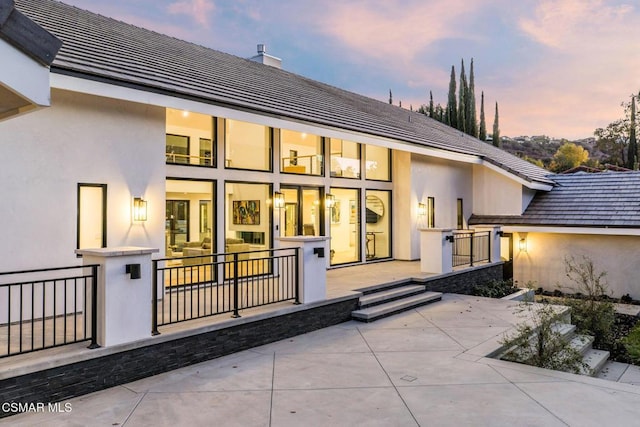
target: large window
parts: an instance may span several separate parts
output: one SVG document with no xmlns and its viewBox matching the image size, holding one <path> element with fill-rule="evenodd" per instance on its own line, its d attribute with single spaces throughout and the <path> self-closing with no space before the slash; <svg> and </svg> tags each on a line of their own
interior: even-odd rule
<svg viewBox="0 0 640 427">
<path fill-rule="evenodd" d="M 330 142 L 331 175 L 333 177 L 356 178 L 360 178 L 360 157 L 360 144 L 353 142 L 332 138 L 331 138 Z"/>
<path fill-rule="evenodd" d="M 215 155 L 213 142 L 215 139 L 215 119 L 210 116 L 202 114 L 168 108 L 166 111 L 166 162 L 173 164 L 208 166 L 215 166 Z"/>
<path fill-rule="evenodd" d="M 215 246 L 214 212 L 211 208 L 214 204 L 214 181 L 185 180 L 177 179 L 166 179 L 165 248 L 166 257 L 192 256 L 212 252 Z"/>
<path fill-rule="evenodd" d="M 77 249 L 99 248 L 106 247 L 107 242 L 106 235 L 106 214 L 107 188 L 106 184 L 78 184 L 77 205 L 78 212 L 77 219 Z"/>
<path fill-rule="evenodd" d="M 265 249 L 271 247 L 271 184 L 265 184 L 234 182 L 226 182 L 225 187 L 225 252 L 243 252 L 252 250 Z"/>
<path fill-rule="evenodd" d="M 285 200 L 284 210 L 280 216 L 280 229 L 283 230 L 282 235 L 287 236 L 296 236 L 300 235 L 317 236 L 324 234 L 323 231 L 324 210 L 322 209 L 321 196 L 323 193 L 320 188 L 314 187 L 288 186 L 283 186 L 280 188 Z"/>
<path fill-rule="evenodd" d="M 365 254 L 367 260 L 371 260 L 383 258 L 387 258 L 391 256 L 391 228 L 390 191 L 372 190 L 367 190 L 365 200 L 365 220 L 366 224 L 365 231 Z"/>
<path fill-rule="evenodd" d="M 356 262 L 361 260 L 361 251 L 360 202 L 360 191 L 356 189 L 336 188 L 331 188 L 330 192 L 335 198 L 334 206 L 329 209 L 331 238 L 330 243 L 330 261 L 332 265 Z"/>
<path fill-rule="evenodd" d="M 271 171 L 271 132 L 270 128 L 265 126 L 241 121 L 225 119 L 225 167 L 229 168 L 268 171 Z"/>
<path fill-rule="evenodd" d="M 323 175 L 324 171 L 323 139 L 319 136 L 310 134 L 282 129 L 280 132 L 281 145 L 281 172 L 311 175 Z"/>
<path fill-rule="evenodd" d="M 390 156 L 390 150 L 387 148 L 369 145 L 365 145 L 365 166 L 366 164 L 365 178 L 369 180 L 390 181 L 391 179 Z"/>
</svg>

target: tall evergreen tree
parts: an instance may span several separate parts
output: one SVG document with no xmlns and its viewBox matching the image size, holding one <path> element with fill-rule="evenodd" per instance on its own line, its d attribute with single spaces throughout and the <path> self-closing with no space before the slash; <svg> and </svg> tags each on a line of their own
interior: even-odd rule
<svg viewBox="0 0 640 427">
<path fill-rule="evenodd" d="M 636 97 L 632 96 L 631 106 L 630 121 L 629 133 L 628 156 L 628 160 L 627 167 L 630 169 L 638 170 L 638 148 L 636 138 L 636 113 L 635 98 Z"/>
<path fill-rule="evenodd" d="M 468 134 L 474 137 L 478 137 L 478 126 L 476 116 L 475 84 L 474 83 L 474 68 L 473 59 L 472 57 L 470 66 L 469 87 L 466 96 L 467 109 L 466 110 L 466 117 L 467 121 L 466 130 Z"/>
<path fill-rule="evenodd" d="M 460 81 L 459 88 L 458 112 L 457 121 L 457 129 L 461 130 L 462 132 L 466 132 L 466 102 L 468 87 L 465 71 L 464 65 L 464 61 L 462 58 L 461 63 Z"/>
<path fill-rule="evenodd" d="M 392 99 L 392 92 L 390 88 L 389 93 L 389 101 L 388 101 L 391 106 L 393 102 Z"/>
<path fill-rule="evenodd" d="M 495 111 L 495 115 L 493 127 L 493 132 L 492 136 L 493 144 L 494 146 L 499 147 L 501 146 L 500 132 L 499 127 L 498 103 L 496 101 Z"/>
<path fill-rule="evenodd" d="M 480 122 L 479 133 L 478 138 L 483 141 L 486 141 L 487 138 L 486 127 L 484 108 L 484 94 L 482 90 L 481 95 L 481 103 Z"/>
<path fill-rule="evenodd" d="M 430 91 L 430 95 L 429 110 L 429 117 L 434 118 L 434 103 L 433 98 L 432 91 Z"/>
<path fill-rule="evenodd" d="M 452 66 L 449 86 L 448 99 L 445 115 L 445 123 L 454 128 L 457 128 L 457 113 L 456 90 L 456 79 L 454 66 Z"/>
</svg>

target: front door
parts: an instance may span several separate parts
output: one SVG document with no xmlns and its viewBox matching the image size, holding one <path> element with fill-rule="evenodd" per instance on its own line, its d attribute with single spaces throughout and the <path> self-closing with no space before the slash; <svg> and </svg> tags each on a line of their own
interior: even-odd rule
<svg viewBox="0 0 640 427">
<path fill-rule="evenodd" d="M 280 225 L 284 232 L 284 236 L 297 236 L 301 235 L 314 236 L 318 236 L 323 234 L 321 229 L 323 217 L 323 213 L 321 209 L 321 196 L 323 192 L 321 188 L 315 187 L 289 186 L 282 186 L 281 191 L 284 196 L 285 202 L 284 223 Z"/>
<path fill-rule="evenodd" d="M 509 280 L 513 279 L 513 233 L 505 233 L 501 236 L 500 243 L 500 252 L 501 260 L 504 261 L 503 270 L 503 280 Z"/>
</svg>

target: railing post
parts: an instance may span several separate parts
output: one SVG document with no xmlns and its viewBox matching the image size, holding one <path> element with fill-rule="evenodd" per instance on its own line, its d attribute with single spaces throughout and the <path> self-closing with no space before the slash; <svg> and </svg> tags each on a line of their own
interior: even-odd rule
<svg viewBox="0 0 640 427">
<path fill-rule="evenodd" d="M 158 282 L 157 278 L 158 274 L 158 261 L 153 259 L 152 264 L 152 309 L 152 336 L 159 335 L 158 326 L 157 314 L 158 308 L 158 288 L 157 290 Z"/>
<path fill-rule="evenodd" d="M 470 266 L 473 267 L 474 263 L 474 246 L 475 234 L 473 233 L 471 233 L 469 237 L 470 241 Z"/>
<path fill-rule="evenodd" d="M 491 252 L 491 231 L 488 231 L 487 234 L 487 248 L 488 252 L 487 257 L 489 263 L 493 262 L 492 261 Z"/>
<path fill-rule="evenodd" d="M 299 257 L 300 247 L 296 247 L 294 254 L 294 287 L 295 299 L 294 304 L 300 304 L 300 291 L 299 282 L 300 278 L 299 275 Z"/>
<path fill-rule="evenodd" d="M 233 288 L 234 308 L 232 318 L 236 318 L 240 317 L 238 308 L 239 302 L 239 294 L 238 271 L 238 253 L 233 253 L 233 269 L 234 273 Z"/>
<path fill-rule="evenodd" d="M 91 349 L 99 348 L 100 347 L 97 343 L 97 311 L 98 303 L 97 305 L 98 282 L 98 265 L 91 265 L 92 274 L 92 282 L 91 291 L 92 295 L 91 308 L 92 313 L 91 314 L 91 342 L 88 348 Z"/>
</svg>

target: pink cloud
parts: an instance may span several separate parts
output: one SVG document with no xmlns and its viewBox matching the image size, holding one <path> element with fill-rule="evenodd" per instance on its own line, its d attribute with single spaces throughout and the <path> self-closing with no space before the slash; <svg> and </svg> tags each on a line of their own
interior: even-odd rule
<svg viewBox="0 0 640 427">
<path fill-rule="evenodd" d="M 167 9 L 170 14 L 184 14 L 193 18 L 195 22 L 204 27 L 209 27 L 209 15 L 215 8 L 215 4 L 210 0 L 180 0 L 169 5 Z"/>
</svg>

